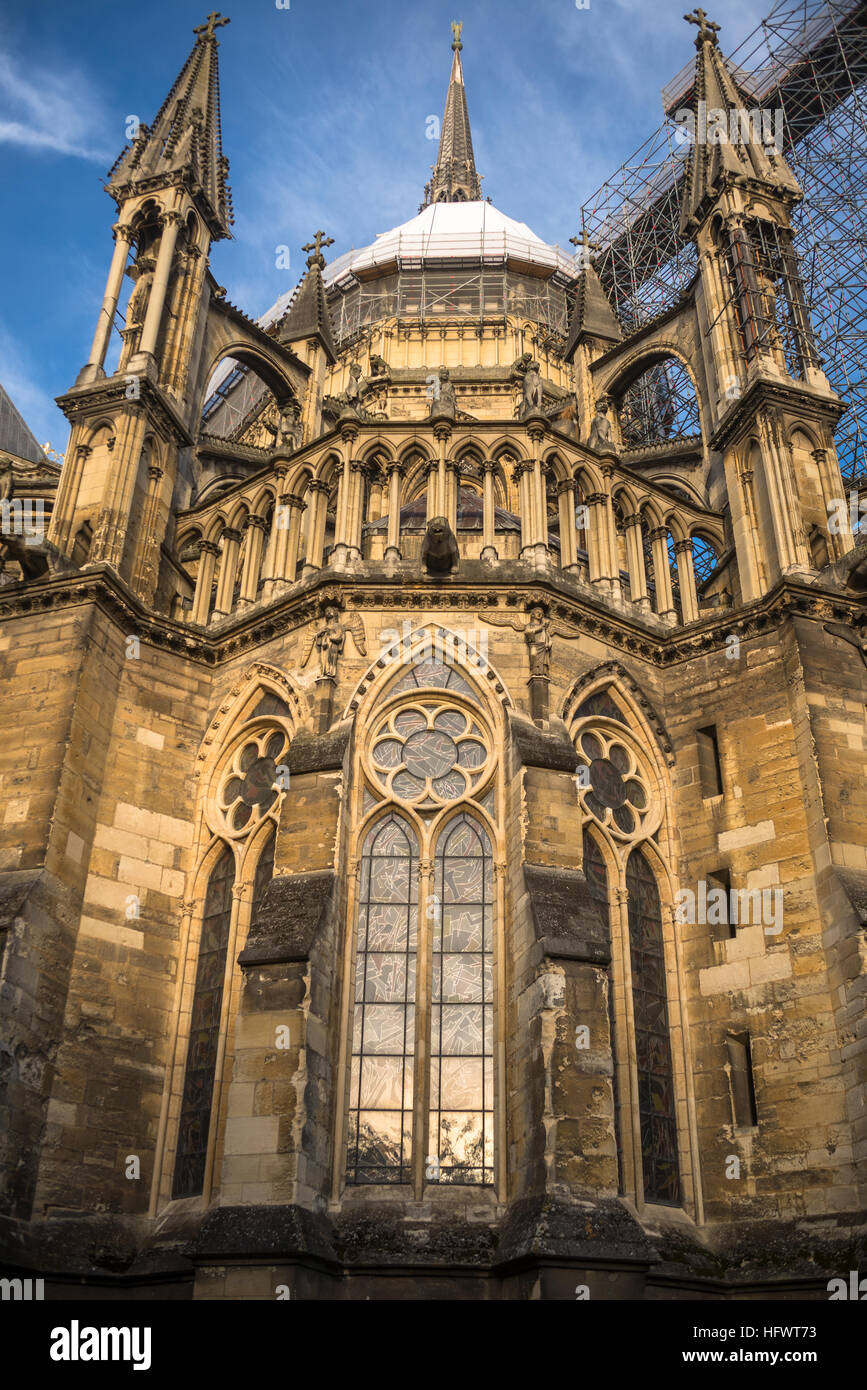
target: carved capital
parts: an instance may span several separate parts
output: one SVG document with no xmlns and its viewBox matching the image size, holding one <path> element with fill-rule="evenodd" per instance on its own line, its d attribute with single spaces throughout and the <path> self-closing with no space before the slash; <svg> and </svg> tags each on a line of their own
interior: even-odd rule
<svg viewBox="0 0 867 1390">
<path fill-rule="evenodd" d="M 220 552 L 219 545 L 214 541 L 203 540 L 200 545 L 199 551 L 200 555 L 211 554 L 209 555 L 218 556 Z"/>
<path fill-rule="evenodd" d="M 692 554 L 693 544 L 691 538 L 687 538 L 674 541 L 674 550 L 676 556 Z"/>
<path fill-rule="evenodd" d="M 150 480 L 157 482 L 162 478 L 164 470 L 158 464 L 150 464 L 148 468 L 148 475 Z"/>
<path fill-rule="evenodd" d="M 663 541 L 667 540 L 667 529 L 664 527 L 658 527 L 651 530 L 649 534 L 652 542 L 659 541 Z"/>
<path fill-rule="evenodd" d="M 245 523 L 245 531 L 258 529 L 263 532 L 267 529 L 267 523 L 265 518 L 257 514 L 250 513 L 247 517 Z"/>
<path fill-rule="evenodd" d="M 224 544 L 234 542 L 240 542 L 242 538 L 242 534 L 238 529 L 226 527 L 222 533 L 222 540 Z"/>
<path fill-rule="evenodd" d="M 118 222 L 112 228 L 112 235 L 115 242 L 122 240 L 130 245 L 134 242 L 135 234 L 132 225 Z"/>
</svg>

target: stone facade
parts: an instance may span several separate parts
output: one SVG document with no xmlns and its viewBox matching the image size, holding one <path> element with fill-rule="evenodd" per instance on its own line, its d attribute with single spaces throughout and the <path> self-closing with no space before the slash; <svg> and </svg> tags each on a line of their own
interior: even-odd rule
<svg viewBox="0 0 867 1390">
<path fill-rule="evenodd" d="M 684 224 L 700 249 L 692 291 L 658 321 L 626 336 L 590 264 L 563 275 L 570 322 L 560 336 L 509 305 L 527 260 L 505 248 L 502 304 L 492 316 L 379 314 L 360 337 L 343 338 L 318 232 L 297 297 L 264 328 L 228 304 L 207 269 L 211 241 L 227 234 L 231 209 L 220 143 L 172 128 L 173 112 L 203 110 L 216 125 L 216 33 L 208 22 L 155 125 L 121 155 L 108 184 L 120 212 L 105 302 L 111 321 L 130 253 L 135 284 L 117 367 L 109 373 L 104 315 L 78 382 L 62 399 L 72 430 L 38 574 L 5 553 L 0 672 L 5 727 L 0 902 L 2 974 L 0 1258 L 7 1269 L 104 1296 L 200 1298 L 570 1298 L 824 1296 L 828 1279 L 856 1268 L 864 1247 L 867 857 L 865 542 L 828 519 L 843 490 L 832 438 L 841 409 L 801 333 L 799 365 L 784 358 L 755 304 L 761 260 L 739 257 L 760 218 L 784 241 L 797 187 L 755 158 L 747 173 L 696 161 L 684 190 Z M 702 425 L 699 439 L 635 447 L 619 433 L 624 392 L 666 355 L 688 369 Z M 429 204 L 457 205 L 476 184 L 457 36 L 444 135 Z M 201 414 L 215 372 L 227 359 L 262 379 L 235 429 L 220 436 Z M 742 99 L 709 30 L 697 38 L 697 83 L 722 106 Z M 386 924 L 393 947 L 373 944 L 375 858 L 383 826 L 392 837 Z M 457 541 L 457 566 L 432 573 L 421 544 L 431 518 L 444 517 Z M 464 1009 L 460 1046 L 443 1043 L 446 1009 Z M 798 276 L 787 268 L 778 282 L 798 323 Z M 364 1030 L 367 1007 L 393 1010 L 374 1040 Z M 723 884 L 726 913 L 688 910 Z M 524 377 L 538 363 L 542 404 L 531 404 Z"/>
</svg>

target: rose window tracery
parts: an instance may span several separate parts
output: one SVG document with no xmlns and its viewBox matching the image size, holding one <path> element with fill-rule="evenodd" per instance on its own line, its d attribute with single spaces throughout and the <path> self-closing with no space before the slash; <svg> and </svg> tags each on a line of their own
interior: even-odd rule
<svg viewBox="0 0 867 1390">
<path fill-rule="evenodd" d="M 578 738 L 578 750 L 582 760 L 579 770 L 579 784 L 585 809 L 602 824 L 626 836 L 632 836 L 647 827 L 650 799 L 646 776 L 638 757 L 615 733 L 598 727 L 583 731 Z"/>
<path fill-rule="evenodd" d="M 378 726 L 372 742 L 371 764 L 374 777 L 384 792 L 423 807 L 440 805 L 474 793 L 485 778 L 489 756 L 481 728 L 468 713 L 451 705 L 425 701 L 393 711 Z"/>
<path fill-rule="evenodd" d="M 220 779 L 217 801 L 220 814 L 230 832 L 245 833 L 260 821 L 279 795 L 279 779 L 288 749 L 288 737 L 282 729 L 276 729 L 272 726 L 251 731 L 237 746 L 226 764 Z"/>
</svg>

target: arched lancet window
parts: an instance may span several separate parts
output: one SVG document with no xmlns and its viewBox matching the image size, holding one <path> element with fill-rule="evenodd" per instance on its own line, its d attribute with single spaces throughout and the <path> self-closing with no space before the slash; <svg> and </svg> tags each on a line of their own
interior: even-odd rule
<svg viewBox="0 0 867 1390">
<path fill-rule="evenodd" d="M 495 1173 L 494 1112 L 495 1043 L 494 1026 L 495 882 L 493 852 L 484 817 L 497 814 L 499 773 L 489 721 L 471 684 L 454 666 L 420 647 L 384 695 L 381 710 L 366 717 L 356 804 L 357 815 L 369 816 L 380 803 L 383 817 L 366 828 L 360 847 L 355 963 L 346 989 L 352 1012 L 346 1062 L 349 1086 L 346 1183 L 431 1183 L 493 1185 Z"/>
<path fill-rule="evenodd" d="M 199 1195 L 203 1190 L 219 1039 L 228 943 L 232 911 L 234 875 L 234 858 L 224 847 L 208 879 L 193 999 L 172 1196 L 178 1198 Z"/>
<path fill-rule="evenodd" d="M 437 850 L 435 882 L 431 1030 L 431 1067 L 429 1165 L 435 1159 L 441 1182 L 486 1184 L 493 1183 L 494 1144 L 493 1121 L 493 870 L 490 842 L 483 828 L 464 812 L 443 829 Z"/>
<path fill-rule="evenodd" d="M 610 922 L 610 903 L 607 868 L 601 851 L 594 837 L 585 829 L 583 833 L 583 870 L 591 896 L 597 904 L 604 924 Z M 615 1037 L 614 979 L 611 963 L 608 969 L 608 1012 L 612 1057 L 614 1068 L 612 1080 L 614 1123 L 618 1173 L 618 1192 L 623 1192 L 621 1124 L 618 1090 L 618 1076 Z"/>
<path fill-rule="evenodd" d="M 370 830 L 362 852 L 354 991 L 347 1181 L 353 1183 L 406 1182 L 411 1178 L 415 1037 L 416 962 L 418 925 L 418 850 L 412 830 L 393 813 Z"/>
<path fill-rule="evenodd" d="M 673 1074 L 669 1031 L 661 907 L 656 877 L 641 850 L 636 848 L 628 856 L 626 878 L 638 1084 L 638 1102 L 645 1201 L 677 1204 L 681 1200 Z"/>
</svg>

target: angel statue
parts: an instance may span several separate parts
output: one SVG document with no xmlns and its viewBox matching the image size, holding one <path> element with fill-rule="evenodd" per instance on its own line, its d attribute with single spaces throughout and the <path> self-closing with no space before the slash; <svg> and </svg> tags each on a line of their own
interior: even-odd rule
<svg viewBox="0 0 867 1390">
<path fill-rule="evenodd" d="M 338 609 L 330 605 L 323 611 L 324 625 L 313 633 L 301 666 L 305 667 L 315 645 L 318 654 L 320 667 L 320 678 L 335 680 L 340 658 L 344 650 L 347 633 L 351 635 L 359 652 L 362 656 L 366 655 L 366 641 L 363 621 L 360 613 L 349 613 L 347 624 L 341 621 Z"/>
<path fill-rule="evenodd" d="M 579 634 L 559 621 L 550 619 L 542 604 L 533 604 L 525 617 L 485 614 L 485 621 L 492 625 L 509 627 L 518 632 L 522 632 L 527 645 L 531 677 L 549 678 L 552 637 L 556 635 L 571 640 L 577 639 Z"/>
</svg>

